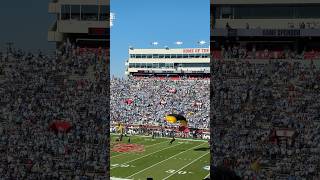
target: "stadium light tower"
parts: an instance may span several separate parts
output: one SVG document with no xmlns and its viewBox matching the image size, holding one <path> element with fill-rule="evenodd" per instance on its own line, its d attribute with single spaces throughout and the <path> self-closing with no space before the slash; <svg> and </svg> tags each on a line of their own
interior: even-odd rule
<svg viewBox="0 0 320 180">
<path fill-rule="evenodd" d="M 196 43 L 200 46 L 202 46 L 206 44 L 206 41 L 202 40 L 200 41 L 199 41 Z"/>
<path fill-rule="evenodd" d="M 154 42 L 151 43 L 151 44 L 156 47 L 159 43 L 156 41 Z"/>
</svg>

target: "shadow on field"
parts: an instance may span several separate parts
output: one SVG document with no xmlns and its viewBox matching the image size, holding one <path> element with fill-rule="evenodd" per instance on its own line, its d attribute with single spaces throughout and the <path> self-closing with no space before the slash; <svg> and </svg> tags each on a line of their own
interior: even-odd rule
<svg viewBox="0 0 320 180">
<path fill-rule="evenodd" d="M 211 148 L 207 147 L 203 147 L 194 149 L 196 151 L 207 151 Z"/>
</svg>

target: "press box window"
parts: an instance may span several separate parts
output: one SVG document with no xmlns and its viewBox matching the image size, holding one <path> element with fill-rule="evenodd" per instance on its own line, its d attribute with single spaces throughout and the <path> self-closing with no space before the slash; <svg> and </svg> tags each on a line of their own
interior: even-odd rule
<svg viewBox="0 0 320 180">
<path fill-rule="evenodd" d="M 223 7 L 221 8 L 222 18 L 231 18 L 232 16 L 232 8 L 230 7 Z"/>
<path fill-rule="evenodd" d="M 82 20 L 93 21 L 97 21 L 98 19 L 98 15 L 99 9 L 98 9 L 99 7 L 95 5 L 82 5 L 81 8 L 81 18 Z"/>
<path fill-rule="evenodd" d="M 102 5 L 100 10 L 100 14 L 99 17 L 100 15 L 99 20 L 102 21 L 108 21 L 110 19 L 109 16 L 111 14 L 107 13 L 110 11 L 108 11 L 109 7 L 105 5 Z"/>
<path fill-rule="evenodd" d="M 71 6 L 69 5 L 61 5 L 61 20 L 70 20 L 70 16 L 71 18 L 70 14 L 71 10 Z"/>
<path fill-rule="evenodd" d="M 80 20 L 80 5 L 71 5 L 71 19 L 76 20 Z"/>
<path fill-rule="evenodd" d="M 204 58 L 208 58 L 209 56 L 209 54 L 203 54 L 202 57 Z"/>
</svg>

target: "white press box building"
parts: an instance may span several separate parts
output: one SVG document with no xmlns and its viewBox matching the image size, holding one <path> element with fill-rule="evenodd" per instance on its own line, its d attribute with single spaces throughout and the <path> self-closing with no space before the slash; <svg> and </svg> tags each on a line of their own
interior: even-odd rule
<svg viewBox="0 0 320 180">
<path fill-rule="evenodd" d="M 304 29 L 320 29 L 320 0 L 211 0 L 211 19 L 214 29 L 226 28 L 227 22 L 231 28 L 238 29 L 253 29 L 257 28 L 264 29 L 300 29 L 304 23 Z"/>
<path fill-rule="evenodd" d="M 211 0 L 211 38 L 212 56 L 219 59 L 219 52 L 223 48 L 233 47 L 236 46 L 250 50 L 262 51 L 266 50 L 274 52 L 294 52 L 298 54 L 307 54 L 313 51 L 319 51 L 320 43 L 320 0 Z"/>
<path fill-rule="evenodd" d="M 109 6 L 109 0 L 53 0 L 49 4 L 48 9 L 49 13 L 56 15 L 56 19 L 52 26 L 48 29 L 48 41 L 56 42 L 58 46 L 68 38 L 71 41 L 76 43 L 81 46 L 105 47 L 109 40 L 110 17 Z"/>
<path fill-rule="evenodd" d="M 181 48 L 171 49 L 167 48 L 159 49 L 139 49 L 129 48 L 129 56 L 126 62 L 126 75 L 141 76 L 180 76 L 187 75 L 185 76 L 209 77 L 210 71 L 210 48 Z"/>
</svg>

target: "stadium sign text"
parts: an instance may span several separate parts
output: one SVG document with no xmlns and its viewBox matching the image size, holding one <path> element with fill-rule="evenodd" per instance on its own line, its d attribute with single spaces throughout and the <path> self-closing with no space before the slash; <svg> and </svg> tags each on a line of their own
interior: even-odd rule
<svg viewBox="0 0 320 180">
<path fill-rule="evenodd" d="M 183 49 L 183 53 L 209 53 L 210 50 L 208 48 L 205 48 L 201 49 Z"/>
<path fill-rule="evenodd" d="M 287 30 L 275 29 L 265 29 L 264 31 L 263 29 L 262 35 L 265 36 L 269 36 L 286 37 L 293 37 L 300 36 L 301 33 L 299 29 L 291 29 Z"/>
</svg>

